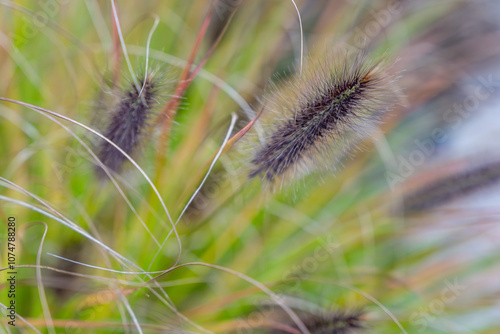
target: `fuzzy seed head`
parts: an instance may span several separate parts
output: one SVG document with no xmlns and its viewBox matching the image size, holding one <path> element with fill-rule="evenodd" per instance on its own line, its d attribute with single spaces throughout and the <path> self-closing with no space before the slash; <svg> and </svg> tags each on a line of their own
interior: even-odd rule
<svg viewBox="0 0 500 334">
<path fill-rule="evenodd" d="M 155 80 L 154 73 L 140 79 L 138 78 L 140 90 L 131 82 L 128 90 L 124 91 L 122 98 L 111 113 L 109 124 L 103 134 L 129 155 L 133 154 L 139 144 L 148 125 L 157 91 L 157 85 Z M 126 158 L 122 153 L 106 141 L 103 141 L 99 148 L 98 157 L 106 167 L 115 172 L 119 172 Z M 101 177 L 105 175 L 100 167 L 97 172 Z"/>
<path fill-rule="evenodd" d="M 312 61 L 306 68 L 302 76 L 297 74 L 287 85 L 269 98 L 271 104 L 275 110 L 276 117 L 266 125 L 268 136 L 263 145 L 253 155 L 250 178 L 260 176 L 270 182 L 291 177 L 315 167 L 328 156 L 333 156 L 333 163 L 339 162 L 344 155 L 352 150 L 352 146 L 368 135 L 371 129 L 378 124 L 399 98 L 398 90 L 394 86 L 394 78 L 385 72 L 381 63 L 369 63 L 364 55 L 338 54 L 321 63 Z"/>
<path fill-rule="evenodd" d="M 309 313 L 300 313 L 299 317 L 307 328 L 312 334 L 350 334 L 359 333 L 364 327 L 363 313 L 358 311 L 343 311 L 331 312 L 323 311 L 315 314 Z M 282 330 L 273 330 L 270 334 L 279 334 L 284 333 Z"/>
<path fill-rule="evenodd" d="M 462 171 L 458 173 L 449 175 L 438 180 L 412 193 L 405 196 L 404 200 L 403 213 L 408 214 L 417 213 L 432 209 L 462 196 L 465 196 L 484 187 L 494 184 L 500 180 L 500 162 L 497 161 L 477 166 L 471 169 Z"/>
</svg>

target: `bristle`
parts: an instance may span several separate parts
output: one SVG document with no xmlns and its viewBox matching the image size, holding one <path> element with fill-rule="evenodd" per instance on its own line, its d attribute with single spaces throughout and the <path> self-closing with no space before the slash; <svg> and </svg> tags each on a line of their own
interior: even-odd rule
<svg viewBox="0 0 500 334">
<path fill-rule="evenodd" d="M 272 122 L 269 128 L 269 135 L 263 146 L 255 153 L 251 162 L 253 166 L 249 175 L 250 179 L 259 175 L 271 182 L 277 179 L 282 179 L 317 166 L 328 155 L 333 156 L 333 164 L 340 161 L 356 142 L 365 137 L 371 128 L 381 121 L 384 115 L 400 99 L 398 90 L 394 88 L 394 78 L 387 74 L 380 63 L 369 63 L 363 55 L 337 54 L 323 63 L 313 62 L 306 67 L 303 76 L 298 75 L 282 89 L 269 98 L 277 108 L 277 120 Z"/>
<path fill-rule="evenodd" d="M 103 134 L 129 155 L 133 154 L 140 142 L 145 129 L 147 127 L 153 105 L 155 102 L 155 95 L 157 90 L 155 78 L 154 74 L 150 74 L 145 78 L 139 79 L 140 90 L 131 82 L 128 89 L 124 91 L 123 96 L 119 102 L 111 113 L 108 127 Z M 107 142 L 103 141 L 99 147 L 98 156 L 106 167 L 115 172 L 120 172 L 123 164 L 127 158 L 120 151 Z M 105 175 L 102 169 L 98 167 L 97 172 L 100 177 Z"/>
</svg>

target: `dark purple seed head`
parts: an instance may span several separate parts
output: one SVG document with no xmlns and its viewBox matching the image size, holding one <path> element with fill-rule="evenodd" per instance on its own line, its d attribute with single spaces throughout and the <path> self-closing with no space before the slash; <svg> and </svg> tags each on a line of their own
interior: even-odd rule
<svg viewBox="0 0 500 334">
<path fill-rule="evenodd" d="M 109 123 L 103 135 L 112 141 L 129 155 L 133 154 L 139 145 L 144 133 L 148 127 L 148 122 L 151 115 L 154 104 L 157 91 L 157 85 L 155 79 L 154 74 L 149 74 L 146 78 L 138 79 L 140 90 L 131 82 L 129 89 L 124 92 L 122 97 L 111 113 Z M 126 158 L 122 153 L 106 141 L 102 141 L 98 149 L 98 157 L 106 167 L 115 172 L 119 173 Z M 101 178 L 105 176 L 104 171 L 99 167 L 96 171 Z"/>
<path fill-rule="evenodd" d="M 363 313 L 359 311 L 339 311 L 335 312 L 325 311 L 320 311 L 316 313 L 302 312 L 298 314 L 300 318 L 311 334 L 350 334 L 358 333 L 365 328 L 364 324 L 365 322 Z M 285 331 L 275 329 L 269 332 L 272 334 L 278 334 L 285 333 Z M 293 327 L 296 325 L 289 324 Z"/>
<path fill-rule="evenodd" d="M 260 176 L 270 182 L 287 178 L 311 169 L 324 162 L 326 156 L 333 156 L 333 163 L 337 162 L 351 150 L 352 146 L 368 135 L 371 129 L 379 123 L 391 107 L 399 101 L 399 94 L 394 85 L 394 78 L 385 72 L 381 63 L 370 63 L 364 55 L 337 54 L 323 63 L 311 62 L 302 75 L 298 74 L 279 91 L 269 98 L 274 106 L 276 117 L 267 127 L 268 137 L 260 148 L 256 150 L 251 161 L 252 167 L 249 177 Z"/>
<path fill-rule="evenodd" d="M 412 193 L 405 195 L 402 209 L 405 214 L 415 214 L 427 211 L 453 200 L 467 195 L 483 188 L 497 183 L 500 179 L 500 161 L 492 161 L 494 162 L 483 163 L 473 168 L 463 170 L 460 172 L 451 174 L 436 180 L 432 183 L 424 186 Z"/>
</svg>

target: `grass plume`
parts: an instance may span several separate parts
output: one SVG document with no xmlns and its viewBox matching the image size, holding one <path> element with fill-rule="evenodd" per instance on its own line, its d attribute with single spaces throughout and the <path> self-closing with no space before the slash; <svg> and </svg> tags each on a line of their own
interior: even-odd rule
<svg viewBox="0 0 500 334">
<path fill-rule="evenodd" d="M 408 195 L 404 201 L 404 213 L 415 213 L 431 209 L 447 202 L 468 194 L 495 183 L 500 179 L 500 162 L 494 162 L 481 165 L 474 168 L 455 173 L 439 179 L 431 184 L 423 187 Z"/>
<path fill-rule="evenodd" d="M 301 313 L 300 317 L 306 327 L 307 327 L 311 334 L 350 334 L 357 333 L 364 328 L 363 313 L 358 311 L 338 311 L 334 312 L 326 311 L 318 311 L 320 312 L 312 313 L 307 312 Z M 281 334 L 286 332 L 278 329 L 273 329 L 270 334 Z"/>
<path fill-rule="evenodd" d="M 116 144 L 129 155 L 133 154 L 140 143 L 148 124 L 155 101 L 158 85 L 154 71 L 138 82 L 140 85 L 140 90 L 131 82 L 128 90 L 124 91 L 123 96 L 112 112 L 110 117 L 109 124 L 106 129 L 104 135 Z M 115 172 L 120 172 L 126 157 L 110 144 L 106 142 L 102 142 L 99 148 L 98 156 L 105 166 Z M 104 177 L 105 173 L 100 168 L 96 171 L 100 177 Z"/>
<path fill-rule="evenodd" d="M 381 62 L 372 63 L 361 53 L 356 55 L 339 52 L 323 62 L 311 62 L 305 69 L 303 75 L 297 75 L 282 89 L 269 98 L 276 108 L 277 118 L 268 126 L 269 134 L 263 145 L 253 156 L 250 178 L 260 175 L 269 182 L 286 178 L 314 167 L 326 156 L 331 156 L 338 163 L 345 154 L 352 150 L 353 145 L 368 135 L 371 128 L 379 123 L 385 115 L 399 99 L 399 94 L 394 86 L 394 77 L 386 72 Z"/>
</svg>

